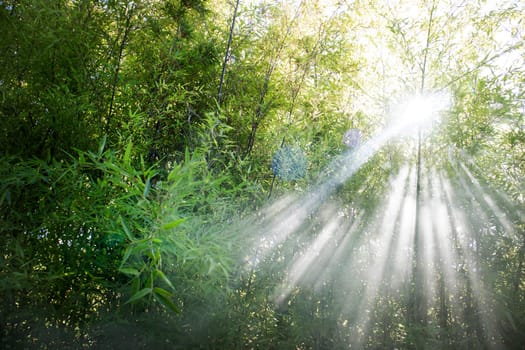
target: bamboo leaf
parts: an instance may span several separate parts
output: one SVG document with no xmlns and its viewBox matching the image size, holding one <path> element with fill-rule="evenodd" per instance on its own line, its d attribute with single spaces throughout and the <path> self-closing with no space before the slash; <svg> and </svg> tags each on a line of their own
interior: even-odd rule
<svg viewBox="0 0 525 350">
<path fill-rule="evenodd" d="M 187 218 L 181 218 L 176 220 L 175 220 L 165 224 L 161 227 L 165 230 L 168 230 L 176 227 L 187 220 Z"/>
<path fill-rule="evenodd" d="M 168 175 L 168 181 L 171 181 L 177 183 L 180 181 L 181 164 L 175 164 L 173 168 Z M 177 181 L 173 181 L 176 179 L 177 179 Z"/>
<path fill-rule="evenodd" d="M 146 296 L 147 295 L 152 293 L 152 289 L 150 288 L 144 288 L 135 293 L 127 302 L 126 300 L 126 304 L 129 303 L 136 301 Z"/>
<path fill-rule="evenodd" d="M 160 287 L 154 287 L 153 290 L 155 294 L 163 295 L 164 296 L 168 298 L 172 298 L 174 294 Z"/>
<path fill-rule="evenodd" d="M 118 270 L 122 273 L 129 275 L 136 276 L 140 275 L 140 273 L 137 269 L 131 268 L 121 268 Z"/>
<path fill-rule="evenodd" d="M 185 153 L 185 163 L 186 165 L 189 164 L 189 163 L 191 159 L 190 153 L 188 148 L 186 146 Z"/>
<path fill-rule="evenodd" d="M 107 139 L 107 135 L 104 135 L 100 144 L 99 145 L 98 151 L 97 158 L 100 158 L 102 156 L 106 143 Z"/>
<path fill-rule="evenodd" d="M 174 290 L 175 289 L 172 283 L 167 277 L 161 270 L 158 269 L 154 272 L 156 272 L 157 276 L 161 278 L 170 288 Z"/>
<path fill-rule="evenodd" d="M 134 249 L 130 246 L 128 246 L 125 251 L 121 262 L 121 266 L 125 264 L 133 252 Z"/>
<path fill-rule="evenodd" d="M 133 294 L 135 294 L 140 290 L 141 284 L 140 278 L 133 278 L 131 287 L 132 293 Z"/>
<path fill-rule="evenodd" d="M 133 241 L 134 240 L 133 237 L 129 228 L 125 222 L 123 217 L 121 215 L 120 217 L 120 221 L 124 231 L 126 235 L 129 239 L 129 240 Z"/>
<path fill-rule="evenodd" d="M 151 179 L 149 178 L 147 178 L 144 191 L 143 190 L 143 195 L 146 199 L 148 197 L 151 187 Z"/>
<path fill-rule="evenodd" d="M 154 294 L 153 294 L 157 301 L 158 301 L 164 306 L 174 312 L 178 314 L 180 313 L 180 309 L 176 306 L 170 298 L 172 296 L 171 293 L 170 293 L 165 290 L 161 288 L 155 287 L 154 290 Z"/>
<path fill-rule="evenodd" d="M 132 142 L 130 141 L 127 146 L 124 155 L 124 159 L 123 157 L 124 164 L 129 165 L 131 164 L 131 158 Z"/>
</svg>

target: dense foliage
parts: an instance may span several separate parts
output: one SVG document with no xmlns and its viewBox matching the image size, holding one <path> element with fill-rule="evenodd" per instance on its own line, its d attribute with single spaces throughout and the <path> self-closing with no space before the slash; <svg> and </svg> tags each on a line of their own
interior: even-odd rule
<svg viewBox="0 0 525 350">
<path fill-rule="evenodd" d="M 5 349 L 114 348 L 204 349 L 483 348 L 521 348 L 525 341 L 525 7 L 516 1 L 505 1 L 496 8 L 487 3 L 442 0 L 377 2 L 370 1 L 74 0 L 0 0 L 0 346 Z M 411 96 L 437 91 L 450 95 L 449 105 L 428 131 L 407 132 L 416 121 L 400 122 L 396 105 Z"/>
</svg>

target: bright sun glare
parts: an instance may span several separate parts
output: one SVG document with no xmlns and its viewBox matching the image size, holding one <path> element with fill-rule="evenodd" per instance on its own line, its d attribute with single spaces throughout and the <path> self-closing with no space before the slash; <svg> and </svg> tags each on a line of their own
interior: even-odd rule
<svg viewBox="0 0 525 350">
<path fill-rule="evenodd" d="M 450 110 L 451 102 L 451 98 L 450 93 L 435 93 L 417 94 L 406 98 L 394 108 L 391 114 L 391 127 L 398 133 L 402 135 L 414 135 L 421 131 L 427 131 L 435 125 L 446 111 Z"/>
</svg>

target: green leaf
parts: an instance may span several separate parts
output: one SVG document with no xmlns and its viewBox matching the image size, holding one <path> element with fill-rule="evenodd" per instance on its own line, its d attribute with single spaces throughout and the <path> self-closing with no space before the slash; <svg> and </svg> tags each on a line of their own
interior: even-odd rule
<svg viewBox="0 0 525 350">
<path fill-rule="evenodd" d="M 132 294 L 138 293 L 137 292 L 140 290 L 141 284 L 140 278 L 134 278 L 133 277 L 131 286 Z"/>
<path fill-rule="evenodd" d="M 2 198 L 0 200 L 0 205 L 2 205 L 5 199 L 5 202 L 6 200 L 8 206 L 11 206 L 11 194 L 9 190 L 10 189 L 6 189 L 4 193 L 3 191 Z"/>
<path fill-rule="evenodd" d="M 155 272 L 158 278 L 159 276 L 170 288 L 174 290 L 175 289 L 172 283 L 163 272 L 163 271 L 157 269 Z"/>
<path fill-rule="evenodd" d="M 147 178 L 144 191 L 143 190 L 143 195 L 146 199 L 148 197 L 151 187 L 151 179 L 149 178 Z"/>
<path fill-rule="evenodd" d="M 133 252 L 134 249 L 130 246 L 128 246 L 125 251 L 121 262 L 121 266 L 125 264 L 130 257 Z"/>
<path fill-rule="evenodd" d="M 129 165 L 130 165 L 132 145 L 132 142 L 130 141 L 127 146 L 125 151 L 123 160 L 124 164 Z"/>
<path fill-rule="evenodd" d="M 157 294 L 162 295 L 168 298 L 172 298 L 174 294 L 160 287 L 154 287 L 153 290 L 154 293 Z"/>
<path fill-rule="evenodd" d="M 179 164 L 175 164 L 173 168 L 168 175 L 168 181 L 173 182 L 174 182 L 174 186 L 175 185 L 180 182 L 181 178 L 181 172 L 182 166 Z"/>
<path fill-rule="evenodd" d="M 118 270 L 122 273 L 129 275 L 137 276 L 141 274 L 140 273 L 137 269 L 131 268 L 121 268 Z"/>
<path fill-rule="evenodd" d="M 135 293 L 127 302 L 126 300 L 126 304 L 129 303 L 136 301 L 146 296 L 147 295 L 152 293 L 152 289 L 150 288 L 144 288 Z"/>
<path fill-rule="evenodd" d="M 175 220 L 165 224 L 162 227 L 162 229 L 168 230 L 173 228 L 179 225 L 187 220 L 187 218 L 182 218 Z"/>
<path fill-rule="evenodd" d="M 207 274 L 209 275 L 210 274 L 214 271 L 217 265 L 212 259 L 209 259 L 209 263 L 210 263 Z"/>
<path fill-rule="evenodd" d="M 191 160 L 190 152 L 188 147 L 186 147 L 185 150 L 185 164 L 189 164 L 189 163 Z"/>
<path fill-rule="evenodd" d="M 107 135 L 104 135 L 102 140 L 100 144 L 99 145 L 97 157 L 98 156 L 99 159 L 102 155 L 106 144 L 107 139 Z"/>
<path fill-rule="evenodd" d="M 120 217 L 120 221 L 126 235 L 132 242 L 134 239 L 129 228 L 125 222 L 123 217 L 121 215 Z"/>
<path fill-rule="evenodd" d="M 154 294 L 153 294 L 156 300 L 160 302 L 163 306 L 178 314 L 180 313 L 180 309 L 176 306 L 170 298 L 172 297 L 172 294 L 162 288 L 156 287 L 154 289 Z"/>
</svg>

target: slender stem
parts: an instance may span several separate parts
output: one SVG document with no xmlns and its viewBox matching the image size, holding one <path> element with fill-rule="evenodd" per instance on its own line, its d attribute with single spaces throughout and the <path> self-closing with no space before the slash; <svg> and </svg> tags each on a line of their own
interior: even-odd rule
<svg viewBox="0 0 525 350">
<path fill-rule="evenodd" d="M 116 66 L 114 72 L 112 84 L 112 88 L 110 102 L 107 116 L 106 125 L 106 132 L 109 132 L 110 128 L 111 120 L 113 116 L 114 110 L 114 105 L 119 76 L 125 47 L 127 43 L 129 34 L 131 30 L 131 20 L 136 6 L 132 5 L 131 8 L 127 9 L 127 14 L 126 19 L 125 26 L 122 39 L 119 48 L 118 54 L 116 60 Z"/>
<path fill-rule="evenodd" d="M 240 0 L 236 0 L 233 16 L 231 24 L 227 46 L 223 62 L 221 76 L 220 80 L 218 93 L 217 102 L 219 108 L 222 101 L 222 91 L 225 78 L 226 69 L 229 56 L 230 56 L 231 45 L 233 38 L 234 29 Z"/>
</svg>

